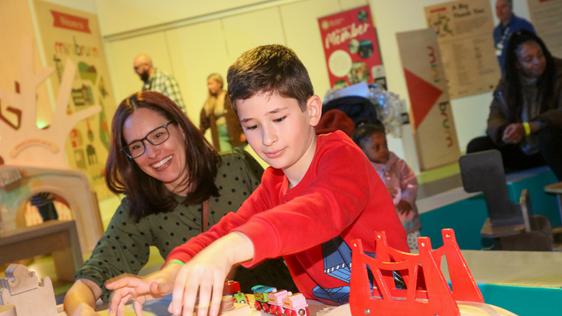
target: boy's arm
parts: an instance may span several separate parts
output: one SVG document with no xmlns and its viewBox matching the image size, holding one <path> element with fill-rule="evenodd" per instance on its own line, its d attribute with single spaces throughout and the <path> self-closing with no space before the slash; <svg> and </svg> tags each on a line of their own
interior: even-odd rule
<svg viewBox="0 0 562 316">
<path fill-rule="evenodd" d="M 252 261 L 242 264 L 246 267 L 251 266 L 265 259 L 296 253 L 320 244 L 339 235 L 356 220 L 370 199 L 373 193 L 377 195 L 376 201 L 382 207 L 392 207 L 392 202 L 382 182 L 369 179 L 375 177 L 374 170 L 360 151 L 355 146 L 334 146 L 323 151 L 318 151 L 315 159 L 319 162 L 310 166 L 308 172 L 314 172 L 314 177 L 307 177 L 311 183 L 301 183 L 290 191 L 278 201 L 278 205 L 255 215 L 245 223 L 233 230 L 241 232 L 250 238 L 254 244 L 255 254 Z M 276 191 L 272 196 L 279 195 Z M 348 168 L 353 165 L 353 169 Z"/>
<path fill-rule="evenodd" d="M 185 243 L 173 249 L 166 258 L 166 266 L 173 260 L 178 260 L 182 262 L 187 262 L 202 250 L 216 240 L 232 231 L 235 228 L 248 221 L 255 213 L 268 208 L 263 197 L 265 189 L 261 184 L 241 206 L 236 213 L 229 213 L 222 217 L 221 220 L 214 225 L 207 231 L 192 238 Z"/>
<path fill-rule="evenodd" d="M 253 257 L 253 245 L 251 240 L 241 233 L 235 232 L 226 235 L 218 239 L 200 252 L 185 265 L 180 270 L 175 279 L 172 301 L 169 308 L 169 312 L 175 315 L 192 315 L 196 301 L 198 306 L 198 315 L 207 315 L 207 310 L 212 315 L 217 315 L 220 307 L 224 282 L 227 275 L 233 266 L 239 263 L 249 260 Z"/>
</svg>

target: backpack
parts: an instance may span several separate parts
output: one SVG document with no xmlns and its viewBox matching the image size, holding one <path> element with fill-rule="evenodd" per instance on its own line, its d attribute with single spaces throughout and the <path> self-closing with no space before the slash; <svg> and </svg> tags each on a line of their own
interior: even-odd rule
<svg viewBox="0 0 562 316">
<path fill-rule="evenodd" d="M 334 109 L 338 109 L 344 112 L 352 119 L 356 127 L 361 123 L 367 123 L 380 124 L 381 122 L 378 117 L 376 107 L 369 99 L 359 96 L 346 96 L 331 100 L 323 104 L 323 115 L 329 111 Z"/>
</svg>

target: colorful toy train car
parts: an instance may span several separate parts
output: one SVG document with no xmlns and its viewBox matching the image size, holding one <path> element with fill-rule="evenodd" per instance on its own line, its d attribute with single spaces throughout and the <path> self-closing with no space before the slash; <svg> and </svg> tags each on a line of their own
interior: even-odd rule
<svg viewBox="0 0 562 316">
<path fill-rule="evenodd" d="M 223 290 L 223 295 L 231 295 L 236 303 L 245 304 L 249 304 L 249 302 L 248 298 L 245 294 L 241 292 L 241 288 L 239 282 L 233 280 L 229 280 L 225 282 Z"/>
<path fill-rule="evenodd" d="M 294 294 L 285 290 L 277 291 L 277 288 L 261 285 L 257 285 L 251 288 L 254 294 L 255 302 L 254 306 L 258 311 L 262 311 L 269 314 L 279 316 L 308 316 L 309 314 L 307 302 L 303 294 L 299 293 Z"/>
</svg>

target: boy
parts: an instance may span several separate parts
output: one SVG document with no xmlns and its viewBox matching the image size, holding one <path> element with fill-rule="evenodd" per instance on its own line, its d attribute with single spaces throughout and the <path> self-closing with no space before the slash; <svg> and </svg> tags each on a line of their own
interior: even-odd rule
<svg viewBox="0 0 562 316">
<path fill-rule="evenodd" d="M 407 233 L 407 240 L 410 251 L 418 251 L 418 247 L 417 240 L 420 236 L 421 221 L 415 203 L 418 185 L 415 174 L 405 161 L 401 159 L 394 153 L 388 149 L 385 128 L 383 124 L 365 124 L 360 126 L 355 130 L 354 139 L 369 159 L 391 195 L 394 204 L 399 217 Z"/>
<path fill-rule="evenodd" d="M 108 289 L 117 289 L 110 305 L 113 312 L 131 298 L 142 302 L 144 295 L 163 295 L 173 289 L 173 299 L 168 310 L 175 315 L 191 315 L 197 299 L 198 303 L 197 315 L 217 315 L 222 297 L 223 283 L 232 266 L 241 263 L 248 268 L 266 258 L 283 256 L 298 288 L 306 297 L 333 304 L 342 304 L 348 301 L 351 256 L 350 243 L 354 238 L 362 238 L 367 251 L 374 252 L 374 230 L 385 230 L 391 246 L 407 252 L 406 236 L 386 189 L 365 157 L 351 139 L 339 131 L 316 137 L 314 127 L 321 117 L 322 101 L 315 95 L 306 69 L 293 51 L 281 45 L 265 45 L 243 53 L 229 69 L 227 77 L 230 97 L 249 144 L 271 167 L 265 171 L 260 185 L 235 213 L 228 214 L 208 231 L 171 251 L 164 269 L 145 278 L 126 277 L 107 284 Z"/>
</svg>

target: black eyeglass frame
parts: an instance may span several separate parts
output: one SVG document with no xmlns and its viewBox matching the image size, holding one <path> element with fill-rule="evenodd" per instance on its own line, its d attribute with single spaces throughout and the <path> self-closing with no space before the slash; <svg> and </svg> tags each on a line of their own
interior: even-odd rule
<svg viewBox="0 0 562 316">
<path fill-rule="evenodd" d="M 145 141 L 146 141 L 152 145 L 155 146 L 162 144 L 168 140 L 170 136 L 170 131 L 169 133 L 168 126 L 173 123 L 175 122 L 173 121 L 169 121 L 157 127 L 150 131 L 142 138 L 134 141 L 121 148 L 121 150 L 128 158 L 132 160 L 142 156 L 146 151 L 146 146 Z M 162 128 L 166 129 L 167 137 L 161 142 L 156 144 L 151 141 L 148 137 L 154 132 Z M 143 147 L 143 151 L 139 155 L 133 156 L 131 154 L 128 148 L 131 144 L 136 143 L 136 142 L 140 142 L 141 143 Z"/>
</svg>

